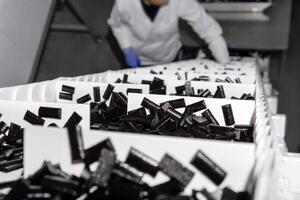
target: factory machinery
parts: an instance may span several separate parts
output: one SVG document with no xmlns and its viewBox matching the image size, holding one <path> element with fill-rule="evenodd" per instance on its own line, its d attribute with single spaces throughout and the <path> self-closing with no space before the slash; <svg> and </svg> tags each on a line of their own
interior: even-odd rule
<svg viewBox="0 0 300 200">
<path fill-rule="evenodd" d="M 236 200 L 299 199 L 299 176 L 300 156 L 288 152 L 284 141 L 285 129 L 285 117 L 274 113 L 273 105 L 268 96 L 269 92 L 263 81 L 254 59 L 233 57 L 228 65 L 222 66 L 210 60 L 190 60 L 150 67 L 113 71 L 76 77 L 62 77 L 54 80 L 0 89 L 0 190 L 0 199 L 155 199 L 229 199 Z"/>
</svg>

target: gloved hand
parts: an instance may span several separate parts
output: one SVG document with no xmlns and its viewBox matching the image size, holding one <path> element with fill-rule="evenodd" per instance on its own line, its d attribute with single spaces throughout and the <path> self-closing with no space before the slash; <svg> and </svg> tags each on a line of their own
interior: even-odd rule
<svg viewBox="0 0 300 200">
<path fill-rule="evenodd" d="M 134 50 L 130 49 L 126 50 L 124 52 L 126 62 L 130 69 L 131 68 L 136 68 L 141 66 L 139 58 L 137 54 Z"/>
</svg>

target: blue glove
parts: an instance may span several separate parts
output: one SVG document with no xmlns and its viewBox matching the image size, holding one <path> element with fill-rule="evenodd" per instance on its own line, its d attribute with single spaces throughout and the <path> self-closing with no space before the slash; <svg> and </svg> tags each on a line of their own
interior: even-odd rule
<svg viewBox="0 0 300 200">
<path fill-rule="evenodd" d="M 131 68 L 136 68 L 141 66 L 139 58 L 137 54 L 132 50 L 128 50 L 123 54 L 125 54 L 125 58 L 126 62 L 130 69 Z"/>
</svg>

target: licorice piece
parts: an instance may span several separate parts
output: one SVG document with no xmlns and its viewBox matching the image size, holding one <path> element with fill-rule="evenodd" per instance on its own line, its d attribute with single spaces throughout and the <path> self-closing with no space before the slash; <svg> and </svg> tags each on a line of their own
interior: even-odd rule
<svg viewBox="0 0 300 200">
<path fill-rule="evenodd" d="M 32 184 L 36 185 L 40 184 L 42 179 L 45 175 L 49 175 L 62 177 L 66 179 L 70 179 L 70 175 L 67 174 L 61 170 L 59 165 L 54 165 L 49 162 L 50 161 L 45 161 L 42 166 L 42 167 L 38 169 L 35 173 L 30 176 L 29 179 Z"/>
<path fill-rule="evenodd" d="M 45 121 L 45 120 L 31 112 L 32 111 L 27 110 L 24 116 L 24 120 L 32 124 L 33 125 L 44 125 Z"/>
<path fill-rule="evenodd" d="M 226 98 L 223 86 L 221 85 L 219 86 L 217 86 L 217 90 L 215 94 L 214 93 L 214 98 Z"/>
<path fill-rule="evenodd" d="M 216 125 L 214 124 L 210 124 L 209 127 L 210 131 L 213 133 L 221 135 L 228 135 L 229 133 L 233 133 L 237 130 L 236 129 L 231 127 L 225 126 Z"/>
<path fill-rule="evenodd" d="M 77 99 L 77 103 L 79 104 L 83 104 L 91 100 L 92 100 L 90 94 L 87 94 Z"/>
<path fill-rule="evenodd" d="M 125 162 L 131 166 L 142 172 L 146 173 L 152 176 L 153 177 L 155 177 L 158 171 L 158 162 L 141 152 L 134 148 L 131 148 Z"/>
<path fill-rule="evenodd" d="M 237 83 L 241 83 L 241 82 L 240 78 L 236 78 L 235 81 Z"/>
<path fill-rule="evenodd" d="M 209 89 L 204 90 L 202 93 L 199 94 L 200 97 L 207 97 L 211 95 L 211 93 Z"/>
<path fill-rule="evenodd" d="M 52 123 L 47 126 L 49 127 L 57 127 L 59 126 L 55 123 Z"/>
<path fill-rule="evenodd" d="M 62 90 L 61 88 L 62 91 L 70 94 L 74 94 L 75 92 L 75 88 L 70 86 L 64 85 L 62 85 Z"/>
<path fill-rule="evenodd" d="M 192 117 L 194 121 L 195 122 L 200 125 L 205 125 L 209 124 L 209 121 L 205 118 L 201 116 L 197 116 L 195 115 Z"/>
<path fill-rule="evenodd" d="M 160 89 L 160 88 L 164 87 L 164 80 L 160 79 L 156 77 L 155 76 L 150 86 L 150 89 L 151 91 L 156 89 Z"/>
<path fill-rule="evenodd" d="M 206 105 L 205 101 L 203 100 L 201 101 L 199 101 L 195 103 L 188 105 L 189 106 L 185 107 L 193 112 L 197 112 L 203 110 L 207 108 Z"/>
<path fill-rule="evenodd" d="M 94 102 L 100 102 L 101 100 L 100 91 L 100 87 L 96 86 L 98 87 L 93 87 L 93 90 Z"/>
<path fill-rule="evenodd" d="M 128 112 L 128 116 L 131 117 L 146 117 L 146 111 L 144 107 L 143 107 L 136 109 Z"/>
<path fill-rule="evenodd" d="M 110 97 L 114 89 L 114 86 L 110 84 L 109 83 L 103 95 L 103 99 L 106 100 L 108 100 Z"/>
<path fill-rule="evenodd" d="M 211 159 L 205 154 L 200 150 L 196 153 L 196 154 L 191 161 L 191 164 L 194 166 L 201 172 L 205 175 L 213 182 L 217 185 L 220 185 L 226 177 L 227 173 L 220 167 Z"/>
<path fill-rule="evenodd" d="M 203 116 L 209 120 L 212 124 L 219 125 L 218 121 L 217 121 L 209 109 L 208 109 L 202 113 L 202 117 Z"/>
<path fill-rule="evenodd" d="M 112 171 L 116 161 L 116 154 L 112 151 L 106 149 L 102 149 L 101 154 L 100 158 L 99 156 L 98 165 L 96 170 L 92 175 L 90 185 L 96 185 L 102 187 L 106 187 L 108 186 L 108 182 L 110 178 Z"/>
<path fill-rule="evenodd" d="M 235 123 L 234 117 L 232 109 L 231 104 L 226 104 L 228 105 L 223 105 L 222 108 L 223 114 L 225 121 L 226 126 L 230 126 L 235 124 Z"/>
<path fill-rule="evenodd" d="M 119 162 L 121 161 L 116 161 L 116 164 L 114 169 L 113 170 L 113 174 L 115 174 L 120 177 L 124 178 L 124 179 L 132 181 L 132 182 L 140 184 L 142 180 L 144 174 L 136 169 L 125 163 Z"/>
<path fill-rule="evenodd" d="M 12 189 L 10 190 L 8 194 L 5 198 L 5 200 L 19 200 L 24 199 L 26 195 L 29 190 L 30 184 L 28 180 L 20 179 L 14 183 Z"/>
<path fill-rule="evenodd" d="M 47 175 L 42 179 L 41 184 L 43 188 L 44 186 L 44 188 L 54 192 L 58 192 L 63 194 L 67 194 L 76 197 L 79 191 L 79 182 L 73 180 L 69 180 L 61 177 Z"/>
<path fill-rule="evenodd" d="M 124 74 L 123 76 L 122 83 L 128 83 L 128 74 Z"/>
<path fill-rule="evenodd" d="M 5 122 L 3 121 L 1 121 L 0 124 L 0 135 L 3 134 L 5 134 L 9 129 L 9 128 Z"/>
<path fill-rule="evenodd" d="M 168 101 L 166 102 L 160 103 L 160 106 L 164 105 L 165 103 L 169 103 L 172 107 L 173 109 L 182 108 L 186 107 L 185 100 L 184 98 L 180 98 L 182 99 L 177 99 Z"/>
<path fill-rule="evenodd" d="M 172 179 L 168 181 L 157 185 L 152 188 L 157 195 L 163 195 L 174 196 L 179 194 L 184 191 L 180 183 L 177 181 L 173 179 Z"/>
<path fill-rule="evenodd" d="M 85 157 L 85 153 L 83 143 L 83 139 L 81 129 L 80 127 L 73 126 L 69 126 L 68 129 L 68 133 L 70 145 L 72 159 L 72 163 L 79 163 L 84 161 Z"/>
<path fill-rule="evenodd" d="M 189 184 L 192 179 L 194 175 L 194 172 L 185 167 L 171 156 L 167 154 L 165 154 L 159 164 L 159 167 L 163 173 L 179 182 L 183 188 Z"/>
<path fill-rule="evenodd" d="M 48 118 L 61 119 L 61 117 L 62 109 L 60 108 L 56 108 L 44 107 L 40 107 L 38 111 L 38 115 L 41 117 Z"/>
<path fill-rule="evenodd" d="M 126 93 L 128 94 L 129 93 L 142 93 L 142 89 L 138 89 L 128 88 Z"/>
<path fill-rule="evenodd" d="M 122 81 L 119 77 L 115 82 L 116 83 L 122 83 Z"/>
<path fill-rule="evenodd" d="M 23 162 L 19 162 L 21 163 L 18 163 L 6 166 L 0 168 L 0 172 L 1 171 L 5 173 L 8 173 L 13 171 L 19 169 L 23 168 Z"/>
<path fill-rule="evenodd" d="M 60 92 L 59 95 L 59 99 L 67 100 L 72 101 L 73 99 L 73 94 L 71 93 L 66 93 Z"/>
<path fill-rule="evenodd" d="M 190 81 L 186 81 L 185 84 L 185 95 L 188 96 L 193 96 L 194 94 L 194 89 L 191 85 L 191 82 Z"/>
<path fill-rule="evenodd" d="M 231 83 L 235 83 L 230 77 L 226 77 L 225 80 L 226 82 Z"/>
<path fill-rule="evenodd" d="M 178 94 L 183 94 L 183 93 L 185 90 L 185 85 L 181 85 L 183 86 L 179 86 L 175 87 L 176 93 L 176 94 L 180 95 Z"/>
<path fill-rule="evenodd" d="M 64 126 L 65 127 L 77 126 L 80 122 L 81 122 L 82 118 L 78 113 L 74 112 L 73 113 Z"/>
<path fill-rule="evenodd" d="M 142 79 L 141 84 L 151 85 L 152 83 L 152 81 L 144 80 L 143 81 Z"/>
<path fill-rule="evenodd" d="M 150 73 L 153 74 L 157 75 L 158 73 L 152 69 L 151 68 Z"/>
<path fill-rule="evenodd" d="M 89 165 L 97 161 L 100 156 L 100 154 L 103 149 L 107 149 L 113 151 L 114 151 L 114 148 L 112 144 L 110 139 L 107 139 L 85 150 L 85 162 L 88 166 Z"/>
<path fill-rule="evenodd" d="M 160 106 L 155 103 L 147 98 L 145 96 L 141 104 L 141 106 L 142 106 L 151 111 L 158 110 L 160 109 Z"/>
</svg>

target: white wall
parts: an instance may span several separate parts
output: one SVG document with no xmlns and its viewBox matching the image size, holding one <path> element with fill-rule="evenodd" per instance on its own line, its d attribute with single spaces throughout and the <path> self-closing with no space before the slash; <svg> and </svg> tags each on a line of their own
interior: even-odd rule
<svg viewBox="0 0 300 200">
<path fill-rule="evenodd" d="M 44 30 L 47 23 L 50 11 L 55 0 L 0 0 L 0 87 L 9 86 L 27 83 L 29 80 L 42 39 L 44 34 Z"/>
</svg>

